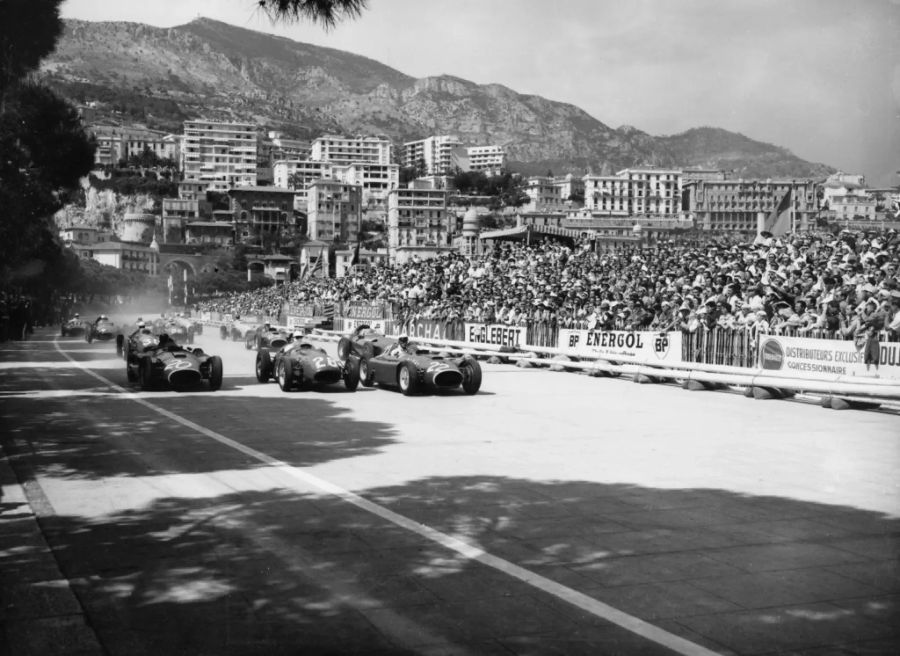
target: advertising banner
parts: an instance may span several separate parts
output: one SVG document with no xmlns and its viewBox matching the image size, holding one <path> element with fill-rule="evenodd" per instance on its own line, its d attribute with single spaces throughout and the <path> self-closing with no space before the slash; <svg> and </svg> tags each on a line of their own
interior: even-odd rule
<svg viewBox="0 0 900 656">
<path fill-rule="evenodd" d="M 366 303 L 349 302 L 344 309 L 344 316 L 349 318 L 360 319 L 385 319 L 385 310 L 383 304 L 373 305 Z"/>
<path fill-rule="evenodd" d="M 900 379 L 900 342 L 882 342 L 878 348 L 878 368 L 873 364 L 866 366 L 864 347 L 851 340 L 842 341 L 765 335 L 761 337 L 759 352 L 759 366 L 765 370 L 778 371 L 795 375 L 800 378 L 832 380 L 839 376 L 873 377 L 877 373 L 880 378 Z"/>
<path fill-rule="evenodd" d="M 648 361 L 671 362 L 681 362 L 682 335 L 679 331 L 667 332 L 633 331 L 616 331 L 560 329 L 558 348 L 573 356 L 580 357 L 598 357 L 609 359 L 620 357 L 635 358 Z"/>
<path fill-rule="evenodd" d="M 341 331 L 345 333 L 351 332 L 360 326 L 365 325 L 378 332 L 385 334 L 390 334 L 391 326 L 392 322 L 385 319 L 370 319 L 348 318 L 344 318 Z"/>
<path fill-rule="evenodd" d="M 302 317 L 311 317 L 315 316 L 315 308 L 314 304 L 308 303 L 289 303 L 286 314 L 291 316 Z"/>
<path fill-rule="evenodd" d="M 525 346 L 527 329 L 525 326 L 510 326 L 499 324 L 465 323 L 464 334 L 464 341 L 469 343 L 491 345 L 499 347 L 506 346 L 517 348 Z"/>
<path fill-rule="evenodd" d="M 446 340 L 452 339 L 447 334 L 447 327 L 446 323 L 424 320 L 426 321 L 415 321 L 411 322 L 407 325 L 406 332 L 411 340 L 421 339 Z"/>
</svg>

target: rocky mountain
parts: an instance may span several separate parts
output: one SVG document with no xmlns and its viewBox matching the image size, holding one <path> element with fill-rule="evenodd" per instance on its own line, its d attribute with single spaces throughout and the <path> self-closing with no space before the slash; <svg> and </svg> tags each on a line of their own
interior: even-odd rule
<svg viewBox="0 0 900 656">
<path fill-rule="evenodd" d="M 44 81 L 75 102 L 93 103 L 100 116 L 180 132 L 183 119 L 197 117 L 250 120 L 304 139 L 327 133 L 388 135 L 398 143 L 437 134 L 456 134 L 467 144 L 500 144 L 507 147 L 512 169 L 525 173 L 600 173 L 638 165 L 723 168 L 733 170 L 735 177 L 825 177 L 833 168 L 804 161 L 784 149 L 716 128 L 697 128 L 674 136 L 653 136 L 629 126 L 614 129 L 575 106 L 521 93 L 498 84 L 482 85 L 451 76 L 414 78 L 367 58 L 333 49 L 310 45 L 201 18 L 179 27 L 160 28 L 134 23 L 69 21 L 55 52 L 42 63 Z"/>
</svg>

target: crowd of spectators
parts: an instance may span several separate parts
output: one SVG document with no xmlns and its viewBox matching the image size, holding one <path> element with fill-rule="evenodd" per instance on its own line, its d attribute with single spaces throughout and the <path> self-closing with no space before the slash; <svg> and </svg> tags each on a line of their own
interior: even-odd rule
<svg viewBox="0 0 900 656">
<path fill-rule="evenodd" d="M 538 242 L 501 241 L 481 257 L 470 259 L 456 253 L 397 265 L 365 268 L 341 278 L 311 278 L 280 287 L 222 297 L 201 303 L 198 308 L 236 314 L 263 314 L 276 317 L 284 302 L 333 304 L 339 301 L 372 301 L 389 303 L 399 321 L 460 319 L 471 322 L 619 330 L 678 330 L 693 332 L 704 326 L 860 340 L 877 331 L 900 339 L 900 233 L 885 231 L 798 234 L 780 238 L 760 237 L 751 243 L 717 239 L 684 243 L 668 242 L 598 251 L 588 241 L 570 246 L 546 239 Z"/>
</svg>

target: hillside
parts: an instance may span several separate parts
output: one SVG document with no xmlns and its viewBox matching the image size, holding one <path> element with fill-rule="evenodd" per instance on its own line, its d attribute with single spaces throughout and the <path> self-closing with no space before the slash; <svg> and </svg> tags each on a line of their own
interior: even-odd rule
<svg viewBox="0 0 900 656">
<path fill-rule="evenodd" d="M 252 120 L 303 139 L 327 133 L 387 135 L 399 143 L 436 134 L 457 134 L 466 144 L 504 144 L 514 169 L 529 173 L 575 173 L 611 171 L 634 165 L 701 166 L 732 169 L 738 177 L 821 177 L 833 169 L 801 160 L 785 149 L 715 128 L 697 128 L 678 135 L 656 137 L 631 127 L 611 128 L 577 107 L 536 96 L 520 94 L 501 85 L 480 85 L 450 75 L 416 79 L 370 59 L 338 50 L 309 45 L 202 18 L 174 28 L 160 28 L 134 23 L 69 21 L 55 51 L 41 66 L 46 82 L 76 102 L 96 102 L 99 116 L 180 132 L 182 120 L 193 117 Z"/>
</svg>

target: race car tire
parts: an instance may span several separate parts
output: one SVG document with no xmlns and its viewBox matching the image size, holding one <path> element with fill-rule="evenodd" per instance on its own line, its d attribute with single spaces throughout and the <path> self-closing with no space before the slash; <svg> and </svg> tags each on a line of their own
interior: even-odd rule
<svg viewBox="0 0 900 656">
<path fill-rule="evenodd" d="M 289 371 L 283 358 L 277 361 L 276 370 L 276 379 L 280 389 L 284 392 L 290 392 L 293 387 L 292 372 Z"/>
<path fill-rule="evenodd" d="M 359 359 L 358 364 L 358 370 L 361 384 L 365 387 L 373 387 L 375 383 L 374 373 L 371 369 L 367 358 L 364 357 Z"/>
<path fill-rule="evenodd" d="M 152 366 L 149 357 L 145 357 L 140 360 L 139 369 L 139 380 L 141 389 L 145 391 L 152 388 Z"/>
<path fill-rule="evenodd" d="M 124 335 L 116 335 L 116 352 L 117 356 L 121 357 L 124 352 Z"/>
<path fill-rule="evenodd" d="M 223 326 L 220 327 L 220 338 L 225 341 L 228 337 L 228 331 L 227 327 L 223 325 Z"/>
<path fill-rule="evenodd" d="M 270 353 L 266 350 L 262 350 L 257 353 L 255 371 L 257 380 L 261 383 L 267 383 L 271 377 L 273 367 Z"/>
<path fill-rule="evenodd" d="M 463 375 L 463 380 L 462 387 L 466 394 L 473 395 L 479 391 L 482 380 L 482 371 L 479 363 L 473 359 L 467 359 L 461 363 L 459 368 Z"/>
<path fill-rule="evenodd" d="M 85 341 L 89 344 L 93 342 L 93 336 L 91 332 L 90 331 L 86 331 L 85 336 Z"/>
<path fill-rule="evenodd" d="M 341 360 L 348 360 L 351 350 L 351 343 L 348 337 L 341 337 L 338 344 L 337 348 L 337 352 L 338 356 Z"/>
<path fill-rule="evenodd" d="M 398 386 L 404 395 L 409 396 L 416 394 L 419 390 L 419 385 L 418 372 L 416 366 L 409 362 L 403 362 L 398 370 L 397 379 Z"/>
<path fill-rule="evenodd" d="M 220 389 L 223 381 L 223 363 L 221 357 L 217 356 L 211 356 L 209 360 L 210 368 L 209 385 L 210 391 L 216 391 Z"/>
<path fill-rule="evenodd" d="M 353 359 L 349 359 L 346 364 L 343 378 L 347 391 L 355 391 L 358 387 L 360 380 L 359 360 Z"/>
<path fill-rule="evenodd" d="M 67 331 L 65 327 L 63 325 L 61 328 L 61 335 L 62 337 L 66 337 L 67 335 Z"/>
<path fill-rule="evenodd" d="M 245 337 L 245 349 L 252 350 L 258 348 L 258 342 L 256 338 L 250 334 Z"/>
</svg>

